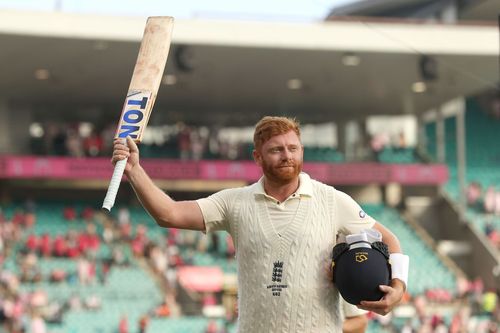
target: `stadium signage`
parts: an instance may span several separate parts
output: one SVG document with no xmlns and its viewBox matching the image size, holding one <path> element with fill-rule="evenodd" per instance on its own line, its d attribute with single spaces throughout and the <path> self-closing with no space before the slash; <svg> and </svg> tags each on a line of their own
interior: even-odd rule
<svg viewBox="0 0 500 333">
<path fill-rule="evenodd" d="M 379 184 L 398 183 L 404 185 L 436 185 L 445 183 L 449 177 L 447 165 L 441 164 L 387 164 L 365 163 L 304 163 L 304 170 L 314 178 L 326 183 L 334 185 L 360 185 L 372 183 Z M 52 179 L 108 179 L 113 170 L 108 158 L 79 158 L 57 157 L 15 156 L 1 156 L 0 161 L 0 178 L 7 179 L 31 179 L 35 178 Z M 262 172 L 253 161 L 186 161 L 159 159 L 143 159 L 141 163 L 153 179 L 186 180 L 231 180 L 253 182 L 261 178 Z"/>
</svg>

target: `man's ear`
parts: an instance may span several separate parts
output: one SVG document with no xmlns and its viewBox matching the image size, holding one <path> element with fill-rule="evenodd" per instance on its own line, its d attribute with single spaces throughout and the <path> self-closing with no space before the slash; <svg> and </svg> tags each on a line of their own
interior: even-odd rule
<svg viewBox="0 0 500 333">
<path fill-rule="evenodd" d="M 254 160 L 260 167 L 262 164 L 262 157 L 260 153 L 256 150 L 254 149 L 252 153 L 253 155 Z"/>
</svg>

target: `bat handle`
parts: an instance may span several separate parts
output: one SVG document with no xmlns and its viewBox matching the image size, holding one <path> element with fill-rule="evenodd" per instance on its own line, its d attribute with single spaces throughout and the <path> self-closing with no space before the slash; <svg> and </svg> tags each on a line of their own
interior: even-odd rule
<svg viewBox="0 0 500 333">
<path fill-rule="evenodd" d="M 107 210 L 109 212 L 114 205 L 116 197 L 120 184 L 127 162 L 127 158 L 116 162 L 113 174 L 104 200 L 102 208 Z"/>
</svg>

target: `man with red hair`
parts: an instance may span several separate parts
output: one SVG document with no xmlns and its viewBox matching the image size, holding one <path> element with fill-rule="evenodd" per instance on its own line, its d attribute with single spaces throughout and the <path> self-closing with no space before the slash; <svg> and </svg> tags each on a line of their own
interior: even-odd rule
<svg viewBox="0 0 500 333">
<path fill-rule="evenodd" d="M 255 126 L 253 158 L 262 169 L 263 177 L 257 182 L 245 187 L 222 190 L 208 197 L 193 201 L 175 201 L 156 186 L 140 165 L 138 148 L 131 138 L 127 138 L 127 145 L 118 139 L 114 143 L 113 163 L 128 157 L 125 173 L 142 204 L 161 227 L 207 231 L 224 230 L 231 234 L 235 245 L 238 267 L 239 305 L 238 331 L 242 333 L 249 332 L 342 332 L 342 320 L 339 295 L 326 269 L 330 261 L 329 255 L 339 234 L 350 235 L 372 228 L 379 231 L 393 256 L 393 273 L 390 285 L 379 286 L 384 295 L 380 301 L 363 301 L 356 306 L 362 309 L 386 315 L 400 302 L 406 287 L 408 262 L 402 254 L 398 239 L 387 229 L 367 215 L 351 197 L 333 187 L 314 180 L 302 172 L 303 154 L 299 124 L 293 119 L 282 117 L 264 117 Z"/>
</svg>

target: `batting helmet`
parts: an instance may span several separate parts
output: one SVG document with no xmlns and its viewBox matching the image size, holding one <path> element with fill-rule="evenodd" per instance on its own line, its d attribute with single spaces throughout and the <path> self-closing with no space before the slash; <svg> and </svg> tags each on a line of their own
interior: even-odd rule
<svg viewBox="0 0 500 333">
<path fill-rule="evenodd" d="M 350 244 L 344 243 L 339 243 L 333 248 L 332 255 L 333 280 L 343 298 L 348 302 L 357 306 L 362 300 L 371 301 L 376 301 L 381 299 L 385 294 L 379 289 L 379 285 L 388 285 L 390 280 L 391 275 L 388 249 L 385 243 L 378 241 L 373 243 L 367 242 Z"/>
</svg>

